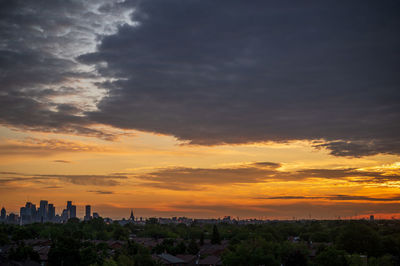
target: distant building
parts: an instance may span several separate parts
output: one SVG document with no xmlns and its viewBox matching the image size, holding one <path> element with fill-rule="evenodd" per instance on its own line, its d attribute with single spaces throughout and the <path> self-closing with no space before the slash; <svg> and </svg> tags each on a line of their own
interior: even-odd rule
<svg viewBox="0 0 400 266">
<path fill-rule="evenodd" d="M 93 218 L 99 218 L 100 217 L 98 213 L 96 212 L 93 213 Z"/>
<path fill-rule="evenodd" d="M 153 259 L 163 265 L 183 265 L 185 264 L 184 260 L 181 259 L 177 257 L 167 253 L 163 253 L 161 254 L 153 255 Z"/>
<path fill-rule="evenodd" d="M 370 215 L 370 221 L 373 222 L 374 220 L 374 215 Z"/>
<path fill-rule="evenodd" d="M 135 221 L 135 216 L 134 218 L 133 210 L 131 210 L 131 212 L 129 220 L 133 222 Z"/>
<path fill-rule="evenodd" d="M 61 220 L 62 222 L 66 222 L 67 221 L 69 217 L 68 210 L 66 209 L 64 209 L 61 216 Z"/>
<path fill-rule="evenodd" d="M 1 210 L 1 216 L 0 214 L 1 221 L 5 221 L 6 219 L 6 209 L 3 207 Z"/>
<path fill-rule="evenodd" d="M 72 201 L 67 201 L 67 209 L 65 210 L 67 213 L 67 217 L 66 221 L 67 220 L 71 218 L 75 218 L 76 216 L 76 205 L 72 205 Z M 63 221 L 65 221 L 64 218 Z M 63 212 L 64 214 L 64 211 Z"/>
<path fill-rule="evenodd" d="M 35 205 L 30 202 L 26 202 L 25 207 L 21 207 L 20 210 L 20 224 L 27 224 L 35 222 L 37 220 L 36 205 Z"/>
<path fill-rule="evenodd" d="M 53 204 L 49 204 L 48 207 L 48 221 L 54 221 L 55 217 L 55 208 Z"/>
<path fill-rule="evenodd" d="M 72 201 L 67 201 L 67 210 L 71 210 L 70 209 L 72 205 Z"/>
<path fill-rule="evenodd" d="M 86 205 L 85 208 L 85 213 L 84 220 L 87 221 L 91 219 L 91 205 Z"/>
<path fill-rule="evenodd" d="M 17 224 L 18 222 L 18 215 L 14 214 L 15 213 L 10 213 L 8 216 L 7 221 L 8 223 Z"/>
<path fill-rule="evenodd" d="M 20 210 L 20 224 L 26 224 L 30 222 L 30 219 L 28 218 L 29 216 L 27 215 L 27 211 L 26 207 L 21 207 Z"/>
<path fill-rule="evenodd" d="M 68 218 L 76 218 L 76 205 L 72 205 L 70 209 L 70 217 Z"/>
<path fill-rule="evenodd" d="M 45 222 L 47 221 L 48 205 L 48 201 L 46 200 L 42 200 L 40 201 L 39 214 L 40 220 L 41 222 Z"/>
</svg>

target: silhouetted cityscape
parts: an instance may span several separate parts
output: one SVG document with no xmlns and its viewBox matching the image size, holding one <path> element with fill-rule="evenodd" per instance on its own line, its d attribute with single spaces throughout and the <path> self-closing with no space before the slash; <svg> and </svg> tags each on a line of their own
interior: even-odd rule
<svg viewBox="0 0 400 266">
<path fill-rule="evenodd" d="M 0 222 L 11 224 L 17 224 L 22 225 L 34 223 L 66 223 L 69 219 L 74 218 L 85 221 L 90 221 L 91 219 L 100 217 L 108 223 L 113 222 L 113 219 L 107 217 L 103 217 L 97 212 L 92 212 L 92 205 L 85 205 L 84 207 L 85 215 L 81 218 L 77 217 L 77 206 L 72 204 L 72 201 L 67 201 L 66 206 L 59 215 L 56 212 L 56 207 L 51 203 L 46 200 L 41 200 L 38 209 L 33 202 L 26 202 L 25 206 L 20 208 L 19 214 L 11 213 L 8 214 L 4 206 L 1 210 Z M 268 219 L 240 219 L 239 217 L 233 218 L 230 216 L 225 216 L 222 218 L 217 218 L 203 219 L 199 218 L 177 217 L 168 218 L 160 217 L 142 218 L 144 217 L 135 217 L 133 210 L 131 210 L 129 217 L 118 220 L 114 220 L 122 225 L 129 223 L 140 224 L 144 225 L 149 219 L 154 219 L 161 224 L 177 224 L 182 223 L 188 225 L 194 222 L 199 223 L 213 224 L 217 223 L 240 224 L 261 224 L 271 221 Z M 374 221 L 375 219 L 374 215 L 370 215 L 369 221 Z M 365 218 L 354 218 L 354 217 L 349 220 L 357 220 L 361 219 L 365 220 Z M 309 218 L 304 220 L 316 220 Z M 294 216 L 292 220 L 297 220 Z M 342 218 L 338 217 L 339 221 Z"/>
<path fill-rule="evenodd" d="M 286 265 L 398 265 L 400 245 L 397 238 L 400 231 L 400 224 L 398 220 L 376 220 L 373 214 L 368 219 L 338 220 L 317 220 L 311 219 L 295 220 L 272 220 L 231 218 L 231 216 L 215 219 L 196 219 L 184 217 L 160 218 L 148 218 L 136 217 L 132 208 L 125 219 L 115 220 L 101 217 L 98 213 L 92 211 L 92 205 L 83 205 L 84 217 L 77 217 L 77 206 L 68 200 L 60 213 L 56 213 L 56 207 L 46 200 L 41 200 L 38 206 L 29 201 L 21 208 L 19 214 L 12 213 L 8 214 L 5 208 L 1 208 L 0 225 L 0 265 L 72 265 L 77 262 L 81 265 L 119 265 L 204 265 Z M 332 260 L 334 264 L 325 264 Z"/>
</svg>

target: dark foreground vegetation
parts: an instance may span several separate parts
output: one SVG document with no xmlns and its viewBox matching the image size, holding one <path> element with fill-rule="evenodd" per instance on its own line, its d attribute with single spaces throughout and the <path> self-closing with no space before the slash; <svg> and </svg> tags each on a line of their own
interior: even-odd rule
<svg viewBox="0 0 400 266">
<path fill-rule="evenodd" d="M 254 225 L 218 224 L 177 224 L 161 225 L 153 218 L 145 225 L 137 225 L 129 223 L 123 226 L 117 223 L 107 224 L 100 217 L 84 223 L 73 217 L 66 224 L 39 223 L 21 226 L 5 224 L 0 224 L 0 265 L 37 265 L 126 265 L 328 265 L 372 265 L 381 266 L 400 265 L 400 222 L 395 220 L 371 221 L 321 221 L 271 222 Z"/>
</svg>

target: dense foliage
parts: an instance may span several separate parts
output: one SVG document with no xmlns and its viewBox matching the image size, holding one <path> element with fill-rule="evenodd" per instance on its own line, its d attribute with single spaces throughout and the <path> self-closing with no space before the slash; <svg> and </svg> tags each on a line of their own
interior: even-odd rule
<svg viewBox="0 0 400 266">
<path fill-rule="evenodd" d="M 14 247 L 9 254 L 11 260 L 38 260 L 38 256 L 32 248 L 24 245 L 23 240 L 34 239 L 49 239 L 53 242 L 47 257 L 50 265 L 157 265 L 152 259 L 151 254 L 159 254 L 163 252 L 167 252 L 173 255 L 180 254 L 197 254 L 205 243 L 218 245 L 223 242 L 228 244 L 221 256 L 223 265 L 365 265 L 366 260 L 370 266 L 381 265 L 400 265 L 400 222 L 393 220 L 372 222 L 366 221 L 314 221 L 272 222 L 254 225 L 222 224 L 215 225 L 194 223 L 190 225 L 180 224 L 161 225 L 155 219 L 151 220 L 145 225 L 137 225 L 130 223 L 123 226 L 117 223 L 107 224 L 100 218 L 85 222 L 81 222 L 77 219 L 70 219 L 66 224 L 38 223 L 21 226 L 4 224 L 0 224 L 0 246 L 13 244 Z M 160 240 L 154 248 L 147 248 L 133 241 L 137 237 L 149 237 Z M 123 247 L 115 251 L 106 244 L 106 240 L 122 240 Z"/>
</svg>

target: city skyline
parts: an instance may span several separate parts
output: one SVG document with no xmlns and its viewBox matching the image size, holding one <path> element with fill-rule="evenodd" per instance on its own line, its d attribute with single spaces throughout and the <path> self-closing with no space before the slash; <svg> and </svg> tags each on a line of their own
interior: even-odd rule
<svg viewBox="0 0 400 266">
<path fill-rule="evenodd" d="M 77 214 L 84 217 L 86 204 L 105 216 L 115 218 L 126 217 L 132 208 L 142 217 L 181 217 L 210 218 L 228 216 L 246 218 L 266 217 L 270 219 L 358 217 L 400 218 L 400 76 L 398 72 L 400 64 L 399 1 L 297 1 L 293 3 L 278 1 L 258 1 L 252 4 L 239 0 L 204 1 L 158 0 L 41 1 L 25 0 L 0 3 L 0 180 L 0 204 L 15 212 L 28 201 L 38 204 L 45 199 L 59 210 L 71 198 L 77 205 Z"/>
<path fill-rule="evenodd" d="M 97 212 L 93 212 L 93 205 L 83 204 L 78 204 L 72 205 L 72 201 L 67 200 L 65 209 L 58 207 L 46 200 L 40 200 L 40 207 L 36 208 L 36 204 L 32 202 L 28 201 L 25 203 L 25 207 L 20 207 L 18 211 L 10 211 L 5 208 L 5 206 L 2 206 L 1 211 L 2 211 L 1 220 L 5 221 L 8 215 L 11 214 L 15 215 L 19 219 L 23 218 L 23 213 L 32 211 L 27 208 L 32 208 L 33 213 L 28 215 L 36 218 L 32 218 L 32 220 L 24 218 L 25 223 L 44 222 L 56 222 L 58 223 L 67 221 L 71 218 L 78 218 L 84 221 L 90 220 L 94 217 L 99 217 L 116 220 L 139 220 L 151 218 L 169 219 L 179 217 L 173 214 L 163 217 L 155 215 L 146 216 L 142 216 L 136 212 L 134 213 L 134 208 L 130 208 L 130 215 L 126 214 L 122 216 L 102 215 Z M 333 215 L 330 217 L 314 217 L 311 212 L 297 217 L 294 216 L 282 219 L 267 216 L 251 217 L 240 217 L 245 220 L 249 219 L 264 220 L 333 220 L 374 219 L 375 213 L 360 215 L 356 213 L 348 216 Z M 179 216 L 180 218 L 201 219 L 219 219 L 228 217 L 239 220 L 239 216 L 233 216 L 226 214 L 227 215 L 200 217 L 191 217 Z M 389 217 L 377 215 L 377 219 L 388 219 Z M 391 219 L 400 219 L 400 217 L 392 216 Z M 3 212 L 5 213 L 5 217 L 3 217 Z M 70 211 L 72 207 L 74 211 Z M 43 213 L 43 207 L 45 211 Z M 57 219 L 53 219 L 56 217 L 57 215 Z"/>
</svg>

